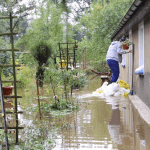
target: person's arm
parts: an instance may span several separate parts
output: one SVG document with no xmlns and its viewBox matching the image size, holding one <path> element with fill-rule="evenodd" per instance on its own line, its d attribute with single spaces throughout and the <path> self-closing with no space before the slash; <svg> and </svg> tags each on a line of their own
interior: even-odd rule
<svg viewBox="0 0 150 150">
<path fill-rule="evenodd" d="M 117 48 L 117 53 L 121 54 L 125 54 L 130 53 L 133 51 L 131 50 L 124 50 L 122 49 L 122 45 L 120 44 Z"/>
</svg>

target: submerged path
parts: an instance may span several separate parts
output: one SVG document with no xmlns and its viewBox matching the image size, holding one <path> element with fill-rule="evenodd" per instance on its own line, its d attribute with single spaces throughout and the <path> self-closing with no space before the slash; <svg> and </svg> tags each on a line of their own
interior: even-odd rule
<svg viewBox="0 0 150 150">
<path fill-rule="evenodd" d="M 150 128 L 140 117 L 138 113 L 131 103 L 129 99 L 121 96 L 115 97 L 109 97 L 106 99 L 101 99 L 97 97 L 92 97 L 91 93 L 100 87 L 100 78 L 97 78 L 89 83 L 87 87 L 80 91 L 75 91 L 73 95 L 78 98 L 80 109 L 70 114 L 67 120 L 68 126 L 58 133 L 56 141 L 56 145 L 52 150 L 77 150 L 75 149 L 84 150 L 94 149 L 101 150 L 150 150 Z"/>
</svg>

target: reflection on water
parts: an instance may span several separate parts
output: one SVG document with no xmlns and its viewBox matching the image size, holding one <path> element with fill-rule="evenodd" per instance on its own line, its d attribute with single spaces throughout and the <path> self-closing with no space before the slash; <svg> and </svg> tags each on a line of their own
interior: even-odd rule
<svg viewBox="0 0 150 150">
<path fill-rule="evenodd" d="M 56 144 L 53 150 L 74 150 L 78 149 L 83 150 L 93 149 L 102 150 L 150 150 L 150 128 L 140 117 L 128 99 L 121 96 L 117 97 L 108 97 L 104 99 L 101 99 L 91 93 L 101 86 L 99 77 L 89 82 L 88 86 L 80 91 L 74 91 L 73 96 L 78 98 L 78 102 L 80 107 L 79 110 L 72 112 L 68 112 L 68 116 L 53 116 L 52 112 L 48 113 L 43 113 L 42 122 L 39 121 L 39 112 L 37 111 L 30 110 L 31 108 L 34 109 L 38 105 L 35 92 L 37 90 L 29 90 L 25 94 L 27 95 L 19 94 L 24 96 L 19 102 L 18 110 L 22 112 L 22 104 L 24 104 L 25 110 L 23 114 L 18 114 L 19 126 L 24 126 L 25 128 L 21 131 L 19 135 L 19 139 L 28 141 L 34 145 L 34 140 L 40 139 L 40 141 L 44 142 L 47 148 L 46 150 L 50 150 L 50 144 L 48 138 L 52 139 L 53 138 L 52 134 L 54 134 L 57 132 Z M 8 114 L 7 116 L 8 126 L 14 126 L 15 124 L 14 114 Z M 14 110 L 13 100 L 10 100 L 5 102 L 5 108 Z M 46 101 L 46 98 L 50 96 L 49 94 L 43 94 L 44 97 L 40 97 L 42 102 Z M 60 124 L 62 129 L 53 133 L 50 131 L 54 128 L 55 130 Z M 12 142 L 14 138 L 16 134 L 12 134 Z M 9 130 L 9 132 L 14 132 L 14 130 Z M 43 90 L 42 93 L 47 92 Z"/>
<path fill-rule="evenodd" d="M 91 93 L 95 90 L 89 91 L 90 87 L 94 87 L 91 82 L 87 88 L 81 91 L 74 93 L 74 96 L 78 97 L 81 104 L 79 111 L 75 112 L 72 116 L 73 119 L 67 120 L 70 124 L 71 128 L 60 131 L 57 139 L 55 148 L 52 150 L 67 150 L 84 149 L 115 150 L 150 150 L 150 141 L 147 139 L 150 138 L 150 129 L 139 116 L 128 99 L 121 96 L 117 97 L 108 97 L 105 99 L 100 99 Z M 94 89 L 99 88 L 98 86 Z M 97 85 L 97 82 L 94 83 Z"/>
</svg>

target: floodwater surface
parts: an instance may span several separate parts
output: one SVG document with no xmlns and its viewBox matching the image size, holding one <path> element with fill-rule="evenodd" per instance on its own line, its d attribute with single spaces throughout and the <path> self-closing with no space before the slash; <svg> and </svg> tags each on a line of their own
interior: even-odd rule
<svg viewBox="0 0 150 150">
<path fill-rule="evenodd" d="M 23 142 L 24 145 L 20 148 L 16 146 L 15 150 L 25 149 L 58 150 L 87 150 L 91 149 L 102 150 L 150 150 L 150 128 L 142 119 L 139 115 L 135 108 L 131 104 L 129 99 L 122 96 L 114 97 L 108 97 L 104 99 L 98 98 L 91 93 L 101 86 L 101 81 L 100 76 L 89 81 L 88 85 L 84 88 L 80 90 L 74 90 L 72 96 L 76 98 L 76 102 L 79 106 L 79 109 L 72 112 L 70 111 L 63 115 L 58 111 L 58 115 L 54 115 L 52 111 L 43 113 L 41 121 L 38 107 L 38 103 L 36 93 L 36 86 L 32 87 L 32 89 L 24 89 L 24 93 L 19 91 L 23 98 L 18 101 L 18 106 L 19 110 L 24 110 L 24 113 L 18 115 L 19 122 L 19 126 L 25 126 L 19 133 L 19 141 Z M 40 97 L 41 103 L 48 102 L 49 94 L 48 89 L 43 89 L 41 92 L 43 96 Z M 8 126 L 15 126 L 15 120 L 12 115 L 7 115 L 7 122 Z M 9 136 L 9 142 L 15 141 L 15 130 L 8 130 Z M 6 101 L 5 106 L 8 109 L 13 109 L 14 106 L 11 99 L 10 101 Z M 0 140 L 2 141 L 2 137 Z"/>
<path fill-rule="evenodd" d="M 92 92 L 101 86 L 100 83 L 100 77 L 89 82 L 88 86 L 80 91 L 74 93 L 74 97 L 78 98 L 80 105 L 80 109 L 72 114 L 68 121 L 70 125 L 70 128 L 66 129 L 60 131 L 57 137 L 56 145 L 52 150 L 77 150 L 75 149 L 84 150 L 94 149 L 101 150 L 150 150 L 150 128 L 140 117 L 128 99 L 122 96 L 116 97 L 109 97 L 105 99 L 101 99 L 93 96 Z"/>
</svg>

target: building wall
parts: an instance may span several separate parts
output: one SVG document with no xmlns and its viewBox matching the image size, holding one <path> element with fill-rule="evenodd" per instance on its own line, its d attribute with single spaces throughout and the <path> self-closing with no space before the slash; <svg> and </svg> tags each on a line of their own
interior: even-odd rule
<svg viewBox="0 0 150 150">
<path fill-rule="evenodd" d="M 149 58 L 150 54 L 150 49 L 148 47 L 150 46 L 150 42 L 148 40 L 150 37 L 150 21 L 143 21 L 145 22 L 144 25 L 144 60 L 145 74 L 144 76 L 136 75 L 133 71 L 133 89 L 135 94 L 150 108 L 150 91 L 149 93 L 150 85 L 150 64 L 149 66 L 150 60 Z M 134 46 L 134 72 L 139 66 L 139 53 L 138 36 L 138 26 L 134 28 L 132 33 Z"/>
<path fill-rule="evenodd" d="M 137 58 L 139 57 L 138 48 L 138 27 L 137 27 L 133 29 L 132 34 L 133 32 L 132 37 L 133 41 L 132 41 L 134 45 L 134 54 L 135 52 L 134 57 L 134 71 L 137 67 L 138 69 L 138 60 Z M 120 73 L 119 78 L 123 80 L 129 84 L 129 64 L 130 66 L 129 61 L 129 55 L 131 54 L 126 54 L 126 65 L 124 69 L 121 65 L 121 63 L 119 67 L 120 67 Z M 136 86 L 137 76 L 134 74 L 133 73 L 133 78 L 136 80 L 133 80 L 133 84 L 135 88 Z"/>
<path fill-rule="evenodd" d="M 132 41 L 134 45 L 134 54 L 133 79 L 133 86 L 134 94 L 136 94 L 150 109 L 150 39 L 150 17 L 148 17 L 144 22 L 144 72 L 145 72 L 144 76 L 136 75 L 135 72 L 135 68 L 136 70 L 139 66 L 139 53 L 138 36 L 138 26 L 134 27 L 132 30 Z M 119 78 L 123 80 L 129 84 L 129 65 L 129 56 L 130 55 L 126 54 L 126 67 L 124 68 L 120 66 L 120 74 Z"/>
<path fill-rule="evenodd" d="M 149 59 L 150 55 L 150 48 L 149 50 L 150 43 L 148 39 L 150 39 L 150 21 L 146 20 L 144 22 L 144 64 L 145 70 L 144 68 L 145 73 L 144 76 L 136 75 L 134 73 L 134 90 L 136 95 L 150 108 L 150 90 L 149 92 L 150 86 L 150 57 Z M 134 44 L 138 46 L 135 46 L 135 53 L 134 60 L 135 58 L 134 71 L 137 67 L 138 69 L 139 63 L 139 58 L 138 54 L 139 56 L 138 43 L 138 30 L 133 34 L 135 35 L 134 38 Z"/>
<path fill-rule="evenodd" d="M 133 74 L 133 89 L 135 94 L 150 108 L 150 90 L 149 92 L 150 86 L 150 54 L 150 41 L 149 43 L 150 35 L 150 22 L 147 18 L 144 22 L 144 68 L 145 66 L 144 70 L 145 72 L 144 76 L 137 75 L 136 76 L 134 72 Z M 133 30 L 133 34 L 134 52 L 134 71 L 139 67 L 139 53 L 138 36 L 138 27 L 137 27 Z"/>
<path fill-rule="evenodd" d="M 144 86 L 143 84 L 143 93 L 141 89 L 137 90 L 142 92 L 139 92 L 140 96 L 141 94 L 141 98 L 149 107 L 150 109 L 150 39 L 149 41 L 150 37 L 150 16 L 143 22 L 145 22 L 144 25 L 145 31 L 144 35 L 145 33 L 144 41 L 145 39 L 144 50 L 145 50 L 144 53 L 145 53 L 144 56 L 145 54 L 144 59 L 145 57 L 144 61 L 145 73 L 143 80 L 144 80 L 143 82 Z M 144 91 L 145 95 L 143 94 Z"/>
<path fill-rule="evenodd" d="M 139 49 L 138 44 L 138 27 L 135 27 L 132 31 L 132 40 L 134 41 L 132 41 L 134 45 L 134 50 L 133 48 L 134 52 L 134 56 L 133 71 L 133 86 L 134 92 L 135 92 L 137 85 L 138 77 L 140 76 L 135 75 L 134 70 L 139 67 L 139 61 L 138 57 L 139 59 L 139 54 L 138 47 Z"/>
<path fill-rule="evenodd" d="M 128 63 L 126 60 L 126 63 L 125 67 L 124 68 L 120 65 L 122 64 L 119 64 L 120 74 L 119 75 L 119 79 L 124 80 L 127 84 L 129 82 L 128 77 Z M 127 61 L 127 56 L 128 57 L 126 54 L 126 58 Z"/>
<path fill-rule="evenodd" d="M 129 76 L 128 78 L 129 74 L 129 60 L 128 62 L 129 58 L 129 54 L 126 54 L 125 58 L 126 56 L 126 61 L 125 59 L 126 62 L 125 67 L 122 67 L 120 63 L 119 66 L 120 70 L 119 79 L 123 80 L 127 83 L 129 83 Z"/>
</svg>

